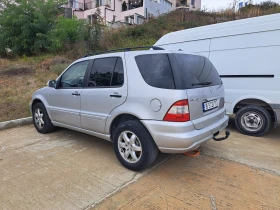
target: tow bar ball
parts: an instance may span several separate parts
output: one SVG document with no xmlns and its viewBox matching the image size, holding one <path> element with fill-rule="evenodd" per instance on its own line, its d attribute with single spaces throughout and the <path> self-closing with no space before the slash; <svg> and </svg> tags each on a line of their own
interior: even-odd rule
<svg viewBox="0 0 280 210">
<path fill-rule="evenodd" d="M 226 130 L 225 132 L 225 136 L 223 137 L 217 138 L 216 136 L 220 135 L 219 134 L 219 132 L 215 133 L 213 136 L 213 140 L 218 141 L 226 140 L 230 135 L 230 131 Z"/>
</svg>

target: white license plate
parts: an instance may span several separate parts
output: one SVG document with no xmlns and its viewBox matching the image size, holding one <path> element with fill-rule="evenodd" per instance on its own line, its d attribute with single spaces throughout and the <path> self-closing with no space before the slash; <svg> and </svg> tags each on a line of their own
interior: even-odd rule
<svg viewBox="0 0 280 210">
<path fill-rule="evenodd" d="M 203 111 L 207 111 L 215 108 L 219 106 L 219 100 L 214 100 L 210 101 L 203 103 Z"/>
</svg>

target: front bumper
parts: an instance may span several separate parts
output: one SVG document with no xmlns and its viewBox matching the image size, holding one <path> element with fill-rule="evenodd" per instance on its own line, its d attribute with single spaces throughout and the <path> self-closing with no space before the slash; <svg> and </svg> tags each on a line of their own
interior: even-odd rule
<svg viewBox="0 0 280 210">
<path fill-rule="evenodd" d="M 153 138 L 160 151 L 164 153 L 182 153 L 190 151 L 196 149 L 201 145 L 213 138 L 215 133 L 223 131 L 227 127 L 229 119 L 226 115 L 223 118 L 210 125 L 200 130 L 196 130 L 191 122 L 179 123 L 175 122 L 171 122 L 148 120 L 142 120 L 142 122 L 146 127 L 149 131 Z"/>
</svg>

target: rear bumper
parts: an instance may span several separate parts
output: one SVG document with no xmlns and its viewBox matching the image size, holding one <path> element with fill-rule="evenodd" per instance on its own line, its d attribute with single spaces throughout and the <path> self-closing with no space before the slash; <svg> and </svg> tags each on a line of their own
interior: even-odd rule
<svg viewBox="0 0 280 210">
<path fill-rule="evenodd" d="M 209 140 L 212 139 L 214 134 L 220 131 L 223 131 L 227 127 L 229 119 L 226 115 L 222 118 L 211 125 L 200 130 L 196 130 L 191 122 L 180 123 L 174 122 L 157 121 L 149 120 L 142 120 L 142 122 L 146 127 L 149 131 L 158 147 L 161 152 L 166 153 L 182 153 L 193 150 L 197 148 Z"/>
</svg>

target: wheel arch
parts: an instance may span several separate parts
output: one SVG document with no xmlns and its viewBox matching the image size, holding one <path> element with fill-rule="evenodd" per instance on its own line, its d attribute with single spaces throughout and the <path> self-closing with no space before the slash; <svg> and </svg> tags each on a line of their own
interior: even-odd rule
<svg viewBox="0 0 280 210">
<path fill-rule="evenodd" d="M 43 103 L 41 100 L 36 98 L 37 99 L 34 99 L 31 105 L 31 110 L 35 104 L 39 103 Z"/>
<path fill-rule="evenodd" d="M 40 97 L 33 98 L 31 104 L 30 109 L 32 114 L 33 114 L 32 110 L 34 105 L 38 103 L 42 103 L 45 107 L 48 114 L 51 120 L 51 115 L 50 115 L 47 102 L 44 98 L 45 97 L 40 96 L 42 97 L 38 96 Z"/>
<path fill-rule="evenodd" d="M 233 113 L 235 114 L 242 108 L 246 106 L 251 105 L 260 106 L 264 108 L 268 111 L 272 118 L 272 121 L 275 122 L 275 114 L 270 104 L 265 101 L 265 100 L 254 98 L 246 98 L 237 102 L 233 107 Z"/>
<path fill-rule="evenodd" d="M 111 124 L 110 122 L 109 132 L 112 140 L 112 134 L 113 132 L 117 127 L 120 123 L 130 120 L 138 120 L 140 123 L 140 119 L 134 115 L 126 113 L 123 113 L 118 115 L 112 120 Z"/>
</svg>

